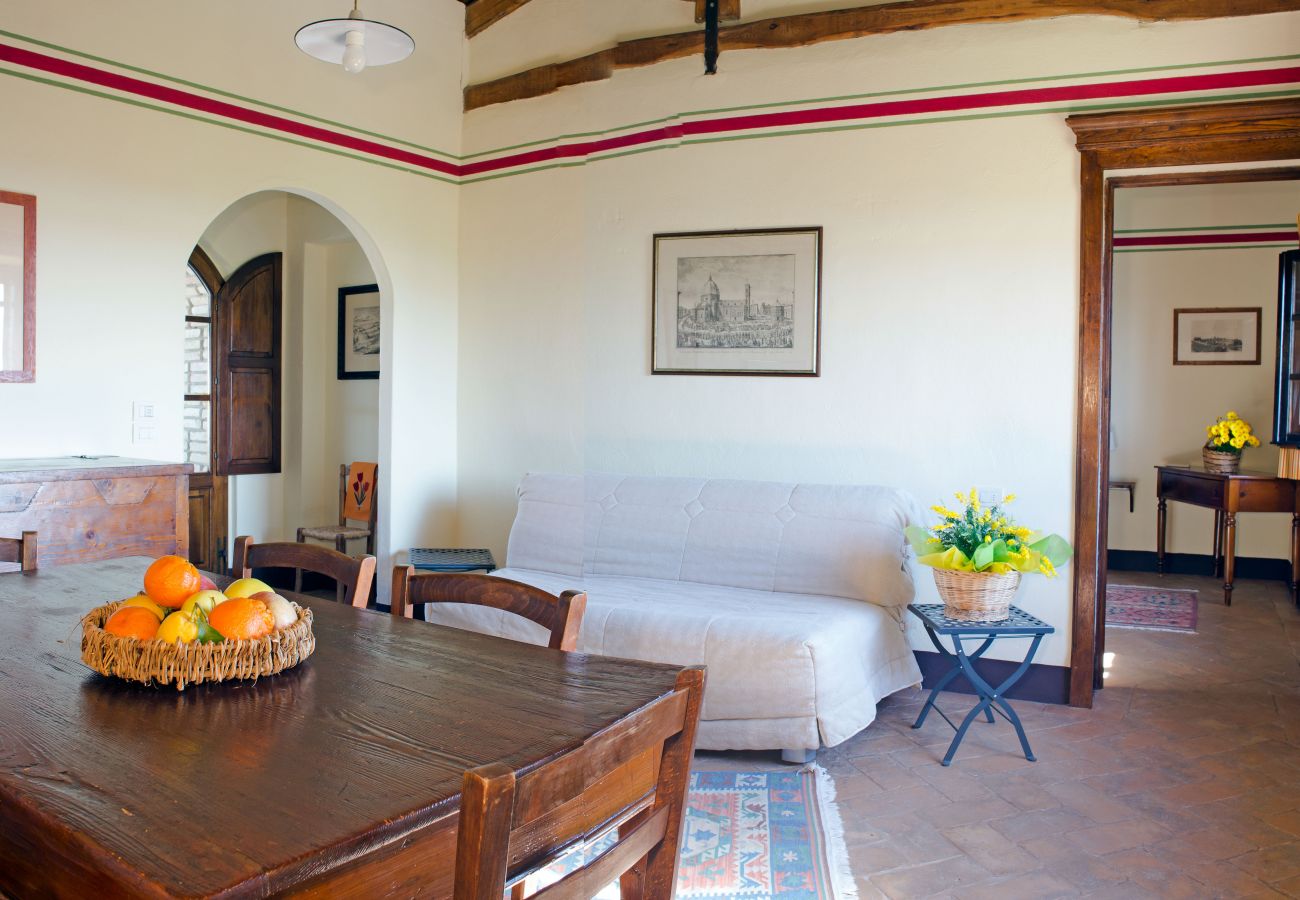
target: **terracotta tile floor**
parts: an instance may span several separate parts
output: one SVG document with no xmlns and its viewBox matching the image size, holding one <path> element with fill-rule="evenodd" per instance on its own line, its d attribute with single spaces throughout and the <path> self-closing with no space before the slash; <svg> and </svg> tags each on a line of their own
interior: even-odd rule
<svg viewBox="0 0 1300 900">
<path fill-rule="evenodd" d="M 919 690 L 898 694 L 881 704 L 877 721 L 857 737 L 818 756 L 835 779 L 854 873 L 863 899 L 941 897 L 1040 898 L 1086 896 L 1125 898 L 1300 896 L 1300 618 L 1281 583 L 1239 581 L 1231 608 L 1222 607 L 1217 581 L 1171 575 L 1160 583 L 1201 591 L 1197 635 L 1115 629 L 1107 633 L 1110 669 L 1093 711 L 1016 701 L 1039 762 L 1025 761 L 1009 724 L 975 722 L 950 769 L 938 764 L 953 732 L 935 715 L 920 730 L 909 728 L 924 699 Z M 973 706 L 973 697 L 946 694 L 945 711 L 963 713 Z M 1114 583 L 1154 583 L 1155 576 L 1116 572 Z M 739 756 L 707 754 L 715 760 Z"/>
</svg>

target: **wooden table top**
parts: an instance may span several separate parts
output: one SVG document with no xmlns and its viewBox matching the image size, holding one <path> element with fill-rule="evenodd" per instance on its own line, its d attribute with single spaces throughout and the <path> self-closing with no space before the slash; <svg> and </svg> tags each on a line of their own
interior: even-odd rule
<svg viewBox="0 0 1300 900">
<path fill-rule="evenodd" d="M 1187 475 L 1191 477 L 1220 479 L 1259 480 L 1267 480 L 1271 481 L 1282 480 L 1276 473 L 1262 470 L 1242 470 L 1231 474 L 1207 471 L 1200 462 L 1192 464 L 1167 464 L 1154 466 L 1159 471 Z"/>
<path fill-rule="evenodd" d="M 255 682 L 192 686 L 183 691 L 128 684 L 93 673 L 80 662 L 80 617 L 96 605 L 136 593 L 149 559 L 129 558 L 46 569 L 32 575 L 0 574 L 0 888 L 24 895 L 5 875 L 7 860 L 39 858 L 43 870 L 119 884 L 136 895 L 265 895 L 301 882 L 455 812 L 464 770 L 498 760 L 522 772 L 575 747 L 589 736 L 673 689 L 677 668 L 562 652 L 290 595 L 313 608 L 317 650 L 294 670 Z"/>
</svg>

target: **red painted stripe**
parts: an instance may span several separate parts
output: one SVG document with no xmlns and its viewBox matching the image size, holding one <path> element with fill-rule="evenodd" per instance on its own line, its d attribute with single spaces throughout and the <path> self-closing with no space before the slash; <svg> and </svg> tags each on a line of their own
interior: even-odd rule
<svg viewBox="0 0 1300 900">
<path fill-rule="evenodd" d="M 823 124 L 852 120 L 866 120 L 895 116 L 965 111 L 1007 106 L 1239 88 L 1300 82 L 1300 67 L 1292 67 L 1073 85 L 836 106 L 693 121 L 580 144 L 552 147 L 466 164 L 460 169 L 464 176 L 506 168 L 583 156 L 677 137 L 727 133 L 744 130 Z"/>
<path fill-rule="evenodd" d="M 181 90 L 0 43 L 0 60 L 248 124 L 325 143 L 452 176 L 468 176 L 528 165 L 580 158 L 682 137 L 870 119 L 1050 103 L 1266 86 L 1300 82 L 1300 66 L 1038 88 L 844 105 L 689 121 L 592 141 L 547 147 L 463 164 L 459 164 Z"/>
<path fill-rule="evenodd" d="M 185 91 L 102 70 L 39 53 L 0 43 L 0 60 L 58 75 L 280 132 L 302 137 L 454 176 L 460 173 L 457 164 L 259 111 Z"/>
<path fill-rule="evenodd" d="M 1298 242 L 1297 231 L 1282 231 L 1280 232 L 1241 232 L 1119 237 L 1113 238 L 1113 247 L 1139 246 L 1158 246 L 1208 244 L 1230 244 L 1285 241 Z"/>
</svg>

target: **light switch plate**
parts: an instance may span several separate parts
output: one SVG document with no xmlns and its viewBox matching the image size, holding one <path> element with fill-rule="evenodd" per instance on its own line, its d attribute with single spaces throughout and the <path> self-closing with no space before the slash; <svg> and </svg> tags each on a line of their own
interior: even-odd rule
<svg viewBox="0 0 1300 900">
<path fill-rule="evenodd" d="M 133 421 L 147 420 L 151 421 L 156 418 L 156 403 L 151 400 L 137 400 L 133 402 Z"/>
<path fill-rule="evenodd" d="M 133 425 L 133 444 L 150 444 L 155 442 L 157 438 L 157 430 L 155 425 L 151 424 L 143 424 L 137 423 Z"/>
</svg>

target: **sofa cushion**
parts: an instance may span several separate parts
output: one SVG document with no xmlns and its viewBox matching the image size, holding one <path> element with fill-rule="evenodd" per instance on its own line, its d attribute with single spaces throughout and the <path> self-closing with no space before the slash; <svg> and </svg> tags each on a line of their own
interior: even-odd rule
<svg viewBox="0 0 1300 900">
<path fill-rule="evenodd" d="M 910 603 L 914 593 L 902 529 L 917 518 L 914 500 L 901 491 L 880 486 L 792 484 L 769 482 L 597 474 L 583 476 L 527 475 L 519 487 L 519 510 L 509 538 L 508 566 L 567 575 L 634 577 L 803 595 L 842 597 L 890 606 Z"/>
<path fill-rule="evenodd" d="M 589 601 L 577 648 L 582 652 L 680 665 L 703 664 L 709 668 L 702 718 L 708 720 L 803 719 L 817 724 L 822 742 L 830 746 L 849 737 L 873 720 L 878 699 L 921 680 L 915 660 L 903 636 L 896 612 L 844 598 L 793 594 L 667 580 L 591 575 L 581 578 L 510 567 L 494 574 L 528 583 L 557 594 L 567 589 L 585 589 Z M 434 604 L 427 608 L 430 621 L 544 645 L 547 635 L 543 628 L 509 613 L 482 607 Z"/>
</svg>

